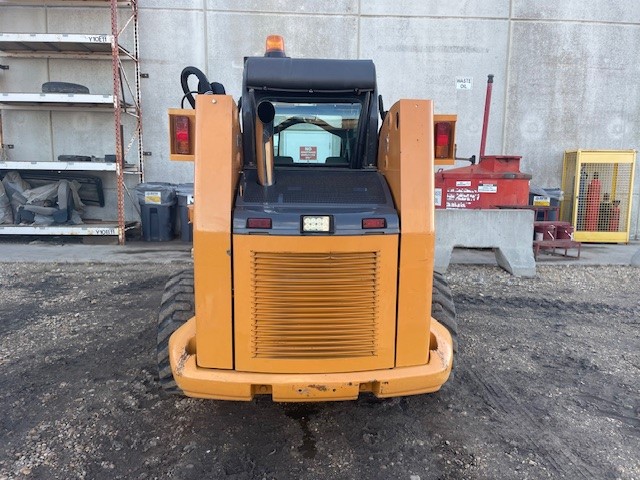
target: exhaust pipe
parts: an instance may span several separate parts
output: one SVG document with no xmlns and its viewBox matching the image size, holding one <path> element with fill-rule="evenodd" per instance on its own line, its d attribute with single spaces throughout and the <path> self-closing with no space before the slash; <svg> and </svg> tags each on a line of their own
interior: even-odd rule
<svg viewBox="0 0 640 480">
<path fill-rule="evenodd" d="M 273 122 L 275 115 L 275 109 L 272 103 L 268 101 L 262 101 L 257 106 L 257 116 L 255 124 L 256 156 L 258 179 L 260 185 L 267 187 L 274 184 L 274 162 L 273 139 Z"/>
</svg>

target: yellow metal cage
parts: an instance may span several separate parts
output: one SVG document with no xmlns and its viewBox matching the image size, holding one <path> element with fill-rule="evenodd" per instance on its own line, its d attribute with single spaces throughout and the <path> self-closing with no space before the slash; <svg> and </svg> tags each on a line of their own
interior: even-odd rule
<svg viewBox="0 0 640 480">
<path fill-rule="evenodd" d="M 636 150 L 578 150 L 565 152 L 564 157 L 562 185 L 564 200 L 561 204 L 561 220 L 571 222 L 575 229 L 574 240 L 584 242 L 625 243 L 629 242 L 629 236 L 634 173 L 636 154 Z"/>
</svg>

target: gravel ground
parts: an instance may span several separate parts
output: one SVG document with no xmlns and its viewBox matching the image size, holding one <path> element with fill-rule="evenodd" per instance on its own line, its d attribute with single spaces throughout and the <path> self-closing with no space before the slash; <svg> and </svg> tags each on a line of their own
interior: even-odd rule
<svg viewBox="0 0 640 480">
<path fill-rule="evenodd" d="M 137 265 L 115 266 L 83 264 L 7 264 L 0 266 L 0 479 L 27 478 L 58 479 L 172 478 L 275 479 L 493 479 L 497 478 L 640 479 L 640 286 L 637 269 L 622 267 L 541 266 L 535 279 L 517 279 L 496 268 L 483 266 L 453 266 L 447 274 L 457 303 L 461 345 L 454 379 L 436 394 L 381 401 L 365 396 L 355 402 L 315 404 L 276 404 L 264 398 L 248 403 L 204 401 L 164 395 L 155 382 L 155 321 L 164 283 L 180 266 Z"/>
</svg>

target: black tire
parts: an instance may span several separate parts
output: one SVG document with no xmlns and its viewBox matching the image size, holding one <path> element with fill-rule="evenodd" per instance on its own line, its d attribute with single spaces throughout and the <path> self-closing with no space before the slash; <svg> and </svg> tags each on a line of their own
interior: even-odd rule
<svg viewBox="0 0 640 480">
<path fill-rule="evenodd" d="M 67 82 L 47 82 L 42 85 L 42 93 L 64 93 L 89 94 L 90 92 L 86 86 L 78 84 Z"/>
<path fill-rule="evenodd" d="M 193 269 L 188 269 L 180 272 L 171 277 L 166 284 L 158 317 L 157 336 L 157 359 L 159 383 L 166 392 L 174 394 L 183 394 L 174 381 L 169 361 L 168 343 L 171 335 L 181 326 L 195 314 L 194 283 Z"/>
<path fill-rule="evenodd" d="M 434 272 L 433 278 L 432 299 L 432 317 L 442 324 L 448 330 L 452 337 L 453 343 L 453 351 L 455 355 L 458 350 L 458 329 L 456 317 L 456 310 L 451 291 L 447 282 L 441 273 Z"/>
</svg>

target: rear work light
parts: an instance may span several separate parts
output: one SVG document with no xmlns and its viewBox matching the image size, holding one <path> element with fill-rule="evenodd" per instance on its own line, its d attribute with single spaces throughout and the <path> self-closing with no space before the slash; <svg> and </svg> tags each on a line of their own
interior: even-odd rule
<svg viewBox="0 0 640 480">
<path fill-rule="evenodd" d="M 302 232 L 331 232 L 331 216 L 302 216 Z"/>
<path fill-rule="evenodd" d="M 189 121 L 189 117 L 185 116 L 174 116 L 174 135 L 175 153 L 187 155 L 192 153 L 190 147 Z"/>
<path fill-rule="evenodd" d="M 272 229 L 272 222 L 271 218 L 247 218 L 247 228 L 254 229 Z"/>
<path fill-rule="evenodd" d="M 383 218 L 366 218 L 362 220 L 362 228 L 365 229 L 379 229 L 386 228 L 386 220 Z"/>
<path fill-rule="evenodd" d="M 448 122 L 438 122 L 435 126 L 435 158 L 448 158 L 450 155 L 450 150 L 451 124 Z"/>
</svg>

